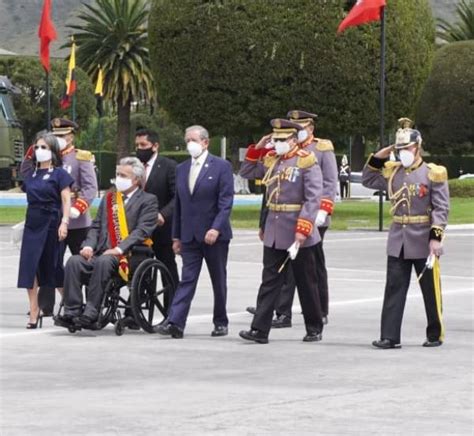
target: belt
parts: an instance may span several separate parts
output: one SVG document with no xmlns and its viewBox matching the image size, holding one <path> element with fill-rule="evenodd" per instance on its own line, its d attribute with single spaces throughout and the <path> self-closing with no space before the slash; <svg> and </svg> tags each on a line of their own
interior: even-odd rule
<svg viewBox="0 0 474 436">
<path fill-rule="evenodd" d="M 431 218 L 427 215 L 421 215 L 411 216 L 403 215 L 401 216 L 393 216 L 393 220 L 395 223 L 404 224 L 416 224 L 429 223 Z"/>
<path fill-rule="evenodd" d="M 294 212 L 299 211 L 303 208 L 301 204 L 281 204 L 269 203 L 268 207 L 270 211 L 281 212 Z"/>
</svg>

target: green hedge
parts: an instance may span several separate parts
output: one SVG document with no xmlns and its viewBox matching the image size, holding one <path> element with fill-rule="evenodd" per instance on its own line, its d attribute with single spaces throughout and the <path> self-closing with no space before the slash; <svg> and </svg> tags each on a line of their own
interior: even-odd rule
<svg viewBox="0 0 474 436">
<path fill-rule="evenodd" d="M 474 179 L 465 179 L 461 180 L 457 179 L 448 180 L 450 193 L 450 197 L 470 198 L 474 198 Z"/>
</svg>

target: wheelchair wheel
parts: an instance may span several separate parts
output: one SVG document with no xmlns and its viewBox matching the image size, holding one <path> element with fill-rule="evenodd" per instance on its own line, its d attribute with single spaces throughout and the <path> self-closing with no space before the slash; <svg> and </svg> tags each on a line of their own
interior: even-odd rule
<svg viewBox="0 0 474 436">
<path fill-rule="evenodd" d="M 108 324 L 115 321 L 118 303 L 118 295 L 120 295 L 120 285 L 115 279 L 111 279 L 107 284 L 104 291 L 101 303 L 99 317 L 96 323 L 96 329 L 102 329 Z"/>
<path fill-rule="evenodd" d="M 175 286 L 171 274 L 163 263 L 155 259 L 147 259 L 139 265 L 133 275 L 131 287 L 131 307 L 133 315 L 137 323 L 147 332 L 153 333 L 163 318 L 167 316 L 167 312 L 165 308 L 165 301 L 171 302 L 175 290 Z"/>
</svg>

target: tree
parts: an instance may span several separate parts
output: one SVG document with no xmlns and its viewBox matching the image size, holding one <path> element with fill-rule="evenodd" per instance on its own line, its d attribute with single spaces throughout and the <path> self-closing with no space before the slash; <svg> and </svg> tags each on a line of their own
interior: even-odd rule
<svg viewBox="0 0 474 436">
<path fill-rule="evenodd" d="M 269 119 L 285 115 L 289 109 L 304 108 L 319 114 L 318 135 L 332 137 L 338 135 L 360 134 L 372 138 L 378 135 L 379 38 L 381 25 L 376 23 L 349 29 L 341 36 L 336 36 L 336 29 L 350 6 L 345 0 L 326 2 L 310 0 L 282 0 L 270 2 L 266 0 L 193 0 L 182 2 L 155 0 L 151 6 L 149 24 L 151 58 L 160 103 L 168 110 L 172 118 L 183 126 L 199 122 L 209 128 L 212 134 L 245 139 L 249 134 L 258 135 L 269 130 Z M 400 115 L 411 115 L 430 68 L 434 41 L 434 25 L 427 0 L 398 0 L 387 5 L 387 126 L 393 126 Z"/>
<path fill-rule="evenodd" d="M 474 109 L 474 68 L 474 41 L 464 41 L 445 45 L 436 52 L 432 70 L 424 88 L 417 111 L 416 122 L 422 134 L 427 151 L 433 153 L 465 155 L 474 152 L 474 136 L 473 131 Z"/>
<path fill-rule="evenodd" d="M 20 95 L 14 97 L 15 111 L 23 126 L 23 131 L 26 145 L 30 144 L 38 131 L 51 128 L 46 119 L 46 87 L 44 71 L 37 58 L 14 57 L 0 58 L 0 75 L 7 75 L 14 85 L 22 91 Z M 80 68 L 76 68 L 77 89 L 76 94 L 76 120 L 82 128 L 86 128 L 91 116 L 95 110 L 95 101 L 92 83 L 86 73 Z M 59 103 L 65 91 L 65 80 L 67 72 L 67 63 L 63 61 L 52 61 L 51 66 L 50 78 L 51 82 L 51 101 L 52 117 L 63 117 L 72 118 L 70 112 L 61 109 Z"/>
<path fill-rule="evenodd" d="M 104 72 L 104 99 L 114 102 L 117 109 L 117 129 L 118 133 L 117 144 L 119 158 L 129 153 L 130 121 L 131 105 L 132 101 L 153 101 L 155 97 L 147 43 L 147 2 L 143 0 L 97 0 L 95 6 L 83 4 L 85 9 L 77 16 L 81 24 L 68 26 L 76 32 L 74 36 L 77 44 L 77 62 L 89 75 L 95 83 L 97 79 L 99 64 Z"/>
<path fill-rule="evenodd" d="M 438 28 L 437 37 L 446 43 L 469 40 L 474 40 L 474 0 L 462 0 L 456 7 L 456 14 L 458 19 L 455 23 L 451 23 L 443 19 L 438 19 Z"/>
</svg>

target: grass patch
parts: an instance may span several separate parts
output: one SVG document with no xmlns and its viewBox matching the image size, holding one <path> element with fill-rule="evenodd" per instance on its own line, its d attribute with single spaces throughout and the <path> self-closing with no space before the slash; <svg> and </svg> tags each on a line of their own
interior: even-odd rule
<svg viewBox="0 0 474 436">
<path fill-rule="evenodd" d="M 330 229 L 337 230 L 364 229 L 378 229 L 378 202 L 372 201 L 356 201 L 348 200 L 341 203 L 337 203 L 335 212 Z M 449 224 L 470 224 L 474 223 L 474 198 L 452 198 L 449 220 Z M 233 228 L 250 229 L 257 229 L 259 220 L 260 205 L 253 205 L 251 206 L 235 206 L 232 212 L 231 219 Z M 5 206 L 0 208 L 0 225 L 13 225 L 23 220 L 25 215 L 26 207 L 16 207 Z M 391 222 L 389 211 L 390 206 L 388 202 L 384 202 L 384 228 L 388 228 Z M 92 213 L 95 217 L 96 208 L 92 208 Z"/>
</svg>

